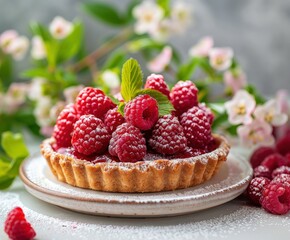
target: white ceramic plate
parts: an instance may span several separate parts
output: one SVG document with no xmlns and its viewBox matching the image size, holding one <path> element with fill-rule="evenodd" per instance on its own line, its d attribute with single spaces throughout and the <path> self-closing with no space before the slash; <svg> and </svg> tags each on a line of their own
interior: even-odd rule
<svg viewBox="0 0 290 240">
<path fill-rule="evenodd" d="M 155 217 L 179 215 L 194 212 L 216 206 L 227 202 L 235 198 L 243 192 L 251 179 L 252 169 L 247 161 L 240 154 L 236 154 L 231 151 L 226 162 L 215 176 L 209 181 L 198 186 L 181 190 L 156 193 L 139 193 L 135 194 L 129 193 L 112 193 L 89 190 L 73 187 L 67 184 L 57 181 L 50 171 L 44 158 L 39 155 L 33 156 L 25 161 L 22 165 L 20 171 L 20 176 L 28 192 L 40 199 L 46 202 L 68 209 L 89 214 L 110 216 L 129 217 Z"/>
</svg>

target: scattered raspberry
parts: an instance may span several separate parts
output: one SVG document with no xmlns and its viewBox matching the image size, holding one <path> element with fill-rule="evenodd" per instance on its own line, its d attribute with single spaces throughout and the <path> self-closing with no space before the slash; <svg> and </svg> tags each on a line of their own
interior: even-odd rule
<svg viewBox="0 0 290 240">
<path fill-rule="evenodd" d="M 272 182 L 266 186 L 265 187 L 260 201 L 263 208 L 267 211 L 271 213 L 280 215 L 285 214 L 289 211 L 290 207 L 290 187 L 282 183 L 274 182 Z"/>
<path fill-rule="evenodd" d="M 190 81 L 179 81 L 172 89 L 170 94 L 170 98 L 173 105 L 176 111 L 177 116 L 178 116 L 185 112 L 194 106 L 197 106 L 198 102 L 197 93 L 198 95 L 198 90 L 195 85 L 195 84 Z"/>
<path fill-rule="evenodd" d="M 147 130 L 151 128 L 156 122 L 158 119 L 158 110 L 157 101 L 153 98 L 148 95 L 140 95 L 135 98 L 125 105 L 124 114 L 127 122 L 137 127 L 141 130 Z"/>
<path fill-rule="evenodd" d="M 80 91 L 80 92 L 76 100 L 76 108 L 79 114 L 82 115 L 87 115 L 91 114 L 98 118 L 103 119 L 104 116 L 108 110 L 114 108 L 115 104 L 112 102 L 110 98 L 105 95 L 103 91 L 97 88 L 87 87 Z"/>
<path fill-rule="evenodd" d="M 290 175 L 290 167 L 286 166 L 282 166 L 280 167 L 275 169 L 272 173 L 272 178 L 274 178 L 279 175 L 283 174 L 287 174 Z"/>
<path fill-rule="evenodd" d="M 255 150 L 251 156 L 250 161 L 251 164 L 253 168 L 255 168 L 260 165 L 263 160 L 268 156 L 273 154 L 277 152 L 276 151 L 274 148 L 270 147 L 260 147 Z"/>
<path fill-rule="evenodd" d="M 259 205 L 260 205 L 260 199 L 262 195 L 263 190 L 270 182 L 271 181 L 267 178 L 263 177 L 256 177 L 252 179 L 247 189 L 247 193 L 249 198 L 254 204 Z"/>
<path fill-rule="evenodd" d="M 256 167 L 254 170 L 254 177 L 265 177 L 271 179 L 271 172 L 268 167 L 260 165 L 261 166 Z"/>
<path fill-rule="evenodd" d="M 199 102 L 198 107 L 205 112 L 208 118 L 211 125 L 212 125 L 212 124 L 214 120 L 214 116 L 211 110 L 207 107 L 205 103 L 200 103 Z"/>
<path fill-rule="evenodd" d="M 285 136 L 279 140 L 277 141 L 276 146 L 277 149 L 279 153 L 285 156 L 286 154 L 290 153 L 290 135 L 287 135 Z"/>
<path fill-rule="evenodd" d="M 114 156 L 118 156 L 119 160 L 122 162 L 135 162 L 141 160 L 145 157 L 146 153 L 146 141 L 142 134 L 140 130 L 132 125 L 128 124 L 129 123 L 125 123 L 117 127 L 116 131 L 114 132 L 110 141 L 109 149 L 109 153 Z"/>
<path fill-rule="evenodd" d="M 94 153 L 100 153 L 104 152 L 107 148 L 111 137 L 106 127 L 102 121 L 98 118 L 93 115 L 82 115 L 79 119 L 75 124 L 72 139 L 72 144 L 75 149 L 79 152 L 85 155 L 90 155 Z"/>
<path fill-rule="evenodd" d="M 286 165 L 286 158 L 281 155 L 277 153 L 273 154 L 272 154 L 266 157 L 261 164 L 262 166 L 266 166 L 271 172 L 278 167 Z"/>
<path fill-rule="evenodd" d="M 211 133 L 211 126 L 209 122 L 208 118 L 205 112 L 203 111 L 198 107 L 193 107 L 181 115 L 180 120 L 180 122 L 184 130 L 185 135 L 188 141 L 188 146 L 196 148 L 202 148 L 208 144 L 212 138 Z"/>
<path fill-rule="evenodd" d="M 149 143 L 151 147 L 159 153 L 163 154 L 167 154 L 171 155 L 182 151 L 186 148 L 187 144 L 187 140 L 184 134 L 183 129 L 179 122 L 177 118 L 171 115 L 165 115 L 158 120 L 153 129 L 152 136 L 149 140 Z"/>
<path fill-rule="evenodd" d="M 170 91 L 168 86 L 164 80 L 164 77 L 162 75 L 152 74 L 151 75 L 147 77 L 146 83 L 144 87 L 146 89 L 151 89 L 156 90 L 167 96 L 169 98 Z"/>
<path fill-rule="evenodd" d="M 77 120 L 78 119 L 78 115 L 73 104 L 69 104 L 62 110 L 57 119 L 55 127 L 54 126 L 53 136 L 56 142 L 56 147 L 58 148 L 71 146 L 71 140 L 74 124 Z"/>
<path fill-rule="evenodd" d="M 125 120 L 123 116 L 118 112 L 118 108 L 117 107 L 113 109 L 112 109 L 107 112 L 105 116 L 104 123 L 106 125 L 109 132 L 109 133 L 113 133 L 119 125 L 120 125 L 125 122 Z"/>
<path fill-rule="evenodd" d="M 32 240 L 36 235 L 35 231 L 34 230 L 30 224 L 26 219 L 22 209 L 20 207 L 16 207 L 8 213 L 8 215 L 4 225 L 5 225 L 4 230 L 11 240 Z"/>
<path fill-rule="evenodd" d="M 280 174 L 278 175 L 271 181 L 277 183 L 281 183 L 286 184 L 289 188 L 290 186 L 290 175 L 288 174 Z"/>
</svg>

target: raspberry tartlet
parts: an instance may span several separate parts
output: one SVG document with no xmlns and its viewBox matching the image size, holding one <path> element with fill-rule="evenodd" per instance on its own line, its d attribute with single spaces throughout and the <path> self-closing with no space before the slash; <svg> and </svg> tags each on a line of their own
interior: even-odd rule
<svg viewBox="0 0 290 240">
<path fill-rule="evenodd" d="M 179 82 L 170 91 L 162 75 L 153 74 L 148 77 L 143 90 L 142 85 L 142 73 L 139 65 L 136 60 L 130 59 L 124 65 L 122 70 L 121 101 L 109 97 L 101 89 L 89 87 L 84 88 L 79 94 L 74 105 L 68 105 L 60 114 L 57 120 L 52 137 L 43 141 L 41 145 L 41 151 L 49 166 L 51 171 L 59 181 L 78 187 L 111 192 L 156 192 L 187 188 L 200 184 L 210 179 L 226 160 L 229 150 L 229 145 L 224 137 L 211 133 L 211 125 L 214 117 L 211 111 L 203 104 L 197 102 L 198 89 L 191 81 Z"/>
</svg>

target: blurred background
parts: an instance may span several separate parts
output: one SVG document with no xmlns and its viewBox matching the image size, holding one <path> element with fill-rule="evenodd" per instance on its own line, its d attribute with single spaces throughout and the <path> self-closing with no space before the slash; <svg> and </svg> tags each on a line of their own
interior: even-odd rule
<svg viewBox="0 0 290 240">
<path fill-rule="evenodd" d="M 273 95 L 279 88 L 290 90 L 290 33 L 289 29 L 290 23 L 290 2 L 287 0 L 221 0 L 217 1 L 213 0 L 194 0 L 185 2 L 191 5 L 194 12 L 193 22 L 185 34 L 179 36 L 175 36 L 170 40 L 182 54 L 183 57 L 187 56 L 189 48 L 197 42 L 202 37 L 208 35 L 213 37 L 217 46 L 231 46 L 240 64 L 247 74 L 249 82 L 253 83 L 264 95 Z M 88 51 L 94 50 L 96 46 L 106 35 L 119 31 L 118 28 L 109 28 L 104 24 L 93 19 L 84 12 L 81 8 L 81 1 L 75 0 L 8 0 L 0 0 L 1 5 L 0 12 L 0 32 L 10 29 L 16 29 L 19 33 L 28 36 L 32 36 L 28 29 L 28 23 L 33 20 L 47 25 L 56 16 L 62 16 L 68 20 L 72 20 L 78 18 L 84 21 L 86 47 Z M 128 2 L 127 0 L 107 0 L 108 3 L 114 3 L 115 6 L 121 9 L 125 7 Z M 17 68 L 21 70 L 25 69 L 27 63 L 23 62 L 17 62 Z"/>
</svg>

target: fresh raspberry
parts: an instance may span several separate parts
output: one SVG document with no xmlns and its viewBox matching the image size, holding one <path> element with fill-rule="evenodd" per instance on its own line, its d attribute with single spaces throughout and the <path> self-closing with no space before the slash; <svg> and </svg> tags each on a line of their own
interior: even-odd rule
<svg viewBox="0 0 290 240">
<path fill-rule="evenodd" d="M 261 166 L 256 167 L 254 170 L 254 177 L 265 177 L 271 179 L 271 172 L 268 167 L 260 165 Z"/>
<path fill-rule="evenodd" d="M 190 81 L 179 81 L 172 89 L 170 94 L 170 98 L 173 105 L 176 111 L 177 116 L 179 116 L 186 111 L 194 106 L 197 106 L 198 102 L 197 93 L 198 95 L 198 90 L 195 85 L 195 84 Z"/>
<path fill-rule="evenodd" d="M 198 107 L 193 107 L 181 115 L 180 120 L 180 122 L 184 130 L 185 135 L 188 141 L 188 146 L 196 148 L 202 148 L 208 144 L 212 138 L 211 133 L 211 126 L 209 122 L 208 118 L 205 112 L 203 111 Z"/>
<path fill-rule="evenodd" d="M 110 98 L 105 95 L 103 91 L 97 88 L 87 87 L 80 91 L 80 92 L 76 100 L 76 108 L 79 114 L 82 115 L 87 115 L 91 114 L 98 118 L 103 119 L 104 116 L 108 110 L 114 108 L 116 105 L 112 102 Z"/>
<path fill-rule="evenodd" d="M 252 154 L 250 160 L 250 162 L 253 168 L 255 168 L 260 165 L 263 160 L 268 156 L 273 154 L 277 152 L 276 151 L 274 148 L 270 147 L 258 147 Z"/>
<path fill-rule="evenodd" d="M 290 167 L 286 166 L 282 166 L 280 167 L 275 169 L 272 173 L 272 178 L 274 178 L 279 175 L 283 174 L 287 174 L 290 175 Z"/>
<path fill-rule="evenodd" d="M 118 126 L 116 130 L 112 135 L 112 137 L 110 141 L 109 149 L 109 153 L 113 156 L 118 156 L 118 157 L 121 162 L 135 162 L 141 160 L 145 157 L 146 153 L 146 141 L 141 132 L 138 128 L 128 123 L 123 123 L 122 125 Z"/>
<path fill-rule="evenodd" d="M 187 144 L 187 140 L 184 134 L 183 129 L 179 122 L 177 118 L 171 115 L 165 115 L 158 120 L 153 129 L 152 136 L 149 140 L 149 143 L 152 148 L 159 153 L 163 154 L 167 154 L 171 155 L 182 151 L 186 148 Z"/>
<path fill-rule="evenodd" d="M 8 213 L 8 215 L 4 225 L 5 225 L 4 230 L 11 240 L 32 240 L 36 235 L 36 234 L 30 223 L 26 220 L 25 216 L 22 209 L 20 207 L 16 207 Z"/>
<path fill-rule="evenodd" d="M 263 190 L 270 182 L 271 181 L 267 178 L 263 177 L 256 177 L 252 179 L 247 189 L 247 194 L 249 198 L 254 204 L 259 205 L 260 205 L 260 199 L 262 195 Z"/>
<path fill-rule="evenodd" d="M 279 153 L 285 156 L 286 154 L 290 153 L 290 135 L 286 135 L 286 136 L 277 141 L 276 146 L 277 149 Z"/>
<path fill-rule="evenodd" d="M 147 77 L 146 83 L 144 87 L 146 89 L 151 89 L 156 90 L 167 96 L 169 100 L 169 97 L 170 91 L 168 86 L 164 80 L 164 77 L 162 75 L 152 74 L 151 75 Z"/>
<path fill-rule="evenodd" d="M 109 132 L 109 133 L 113 133 L 119 125 L 120 125 L 125 122 L 125 120 L 123 116 L 118 112 L 118 108 L 117 107 L 113 109 L 112 109 L 107 112 L 105 116 L 104 123 L 106 125 Z"/>
<path fill-rule="evenodd" d="M 135 98 L 126 104 L 124 110 L 125 114 L 125 118 L 127 122 L 137 127 L 141 130 L 148 130 L 155 124 L 158 119 L 158 108 L 157 101 L 153 98 L 148 95 L 140 95 Z"/>
<path fill-rule="evenodd" d="M 93 115 L 82 115 L 79 119 L 75 124 L 72 139 L 72 144 L 75 149 L 80 153 L 86 155 L 90 155 L 94 153 L 103 153 L 107 149 L 111 136 L 103 122 L 98 118 Z"/>
<path fill-rule="evenodd" d="M 271 172 L 275 169 L 281 166 L 285 166 L 287 163 L 287 162 L 286 158 L 281 155 L 277 153 L 275 153 L 266 157 L 261 164 L 262 166 L 266 166 Z"/>
<path fill-rule="evenodd" d="M 66 147 L 72 146 L 71 145 L 71 140 L 74 124 L 77 120 L 78 119 L 78 115 L 73 104 L 69 104 L 62 110 L 57 119 L 56 124 L 54 128 L 53 134 L 54 140 L 55 138 L 57 148 Z"/>
<path fill-rule="evenodd" d="M 212 124 L 214 120 L 214 116 L 211 110 L 207 107 L 205 103 L 200 103 L 199 102 L 198 107 L 206 113 L 210 123 L 212 126 Z"/>
<path fill-rule="evenodd" d="M 276 182 L 272 182 L 266 186 L 265 187 L 260 201 L 263 208 L 267 211 L 273 214 L 277 214 L 280 215 L 285 214 L 289 211 L 290 207 L 290 187 L 285 184 Z"/>
<path fill-rule="evenodd" d="M 271 181 L 277 183 L 281 183 L 286 184 L 289 188 L 290 186 L 290 175 L 288 174 L 280 174 L 278 175 Z"/>
</svg>

